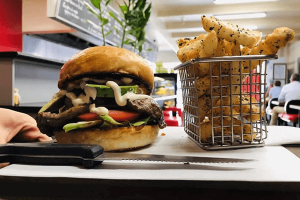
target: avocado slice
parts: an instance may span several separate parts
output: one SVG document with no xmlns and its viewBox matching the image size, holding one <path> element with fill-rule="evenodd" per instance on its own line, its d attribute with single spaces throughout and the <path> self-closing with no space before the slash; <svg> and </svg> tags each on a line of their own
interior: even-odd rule
<svg viewBox="0 0 300 200">
<path fill-rule="evenodd" d="M 107 114 L 99 117 L 103 118 L 101 119 L 103 120 L 87 121 L 80 121 L 76 123 L 72 123 L 66 124 L 63 128 L 65 131 L 66 132 L 77 129 L 93 127 L 93 126 L 98 125 L 105 123 L 107 124 L 107 121 L 109 124 L 116 125 L 122 124 L 115 121 L 115 120 L 108 115 Z"/>
<path fill-rule="evenodd" d="M 45 111 L 58 110 L 61 106 L 62 105 L 64 104 L 64 98 L 62 98 L 66 96 L 63 95 L 61 96 L 54 96 L 53 99 L 52 99 L 42 106 L 42 107 L 39 111 L 38 113 L 45 112 Z"/>
<path fill-rule="evenodd" d="M 95 88 L 97 91 L 97 97 L 109 97 L 113 98 L 114 96 L 114 92 L 112 88 L 104 85 L 88 84 L 87 85 L 87 86 Z M 132 86 L 120 86 L 121 91 L 121 95 L 123 95 L 127 93 L 127 92 L 131 92 L 136 93 L 138 88 L 138 86 L 136 85 Z"/>
</svg>

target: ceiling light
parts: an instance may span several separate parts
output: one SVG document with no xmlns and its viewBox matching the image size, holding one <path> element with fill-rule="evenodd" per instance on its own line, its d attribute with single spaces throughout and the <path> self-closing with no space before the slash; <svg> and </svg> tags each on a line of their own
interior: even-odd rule
<svg viewBox="0 0 300 200">
<path fill-rule="evenodd" d="M 260 2 L 264 2 L 279 1 L 277 0 L 214 0 L 214 3 L 217 4 L 231 4 L 246 3 L 251 3 Z"/>
<path fill-rule="evenodd" d="M 253 18 L 261 18 L 266 17 L 266 13 L 251 13 L 247 14 L 239 14 L 231 15 L 227 15 L 213 16 L 216 17 L 218 19 L 224 20 L 233 19 L 238 19 Z"/>
<path fill-rule="evenodd" d="M 204 32 L 205 31 L 204 28 L 200 27 L 195 27 L 197 28 L 183 28 L 173 29 L 169 29 L 169 32 Z"/>
<path fill-rule="evenodd" d="M 266 13 L 246 13 L 248 14 L 243 14 L 225 15 L 221 15 L 215 16 L 216 18 L 224 20 L 233 19 L 251 18 L 261 18 L 266 17 Z M 202 16 L 204 15 L 200 14 L 193 14 L 191 15 L 185 15 L 172 17 L 168 17 L 167 21 L 180 21 L 181 23 L 185 23 L 191 21 L 200 21 Z M 210 14 L 206 14 L 206 16 L 213 16 Z"/>
<path fill-rule="evenodd" d="M 173 29 L 169 29 L 169 32 L 183 33 L 198 32 L 202 33 L 206 32 L 203 28 L 199 27 L 200 28 L 189 28 Z M 256 25 L 250 25 L 248 26 L 238 27 L 241 28 L 255 30 L 258 28 Z"/>
<path fill-rule="evenodd" d="M 251 25 L 247 26 L 240 27 L 240 28 L 251 29 L 252 30 L 256 30 L 258 27 L 255 25 Z"/>
</svg>

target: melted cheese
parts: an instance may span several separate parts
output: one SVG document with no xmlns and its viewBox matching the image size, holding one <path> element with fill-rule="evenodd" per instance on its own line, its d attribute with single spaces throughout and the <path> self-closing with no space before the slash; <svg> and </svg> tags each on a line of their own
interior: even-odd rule
<svg viewBox="0 0 300 200">
<path fill-rule="evenodd" d="M 124 76 L 121 80 L 123 83 L 127 85 L 129 84 L 134 80 L 131 78 L 125 77 Z"/>
<path fill-rule="evenodd" d="M 95 104 L 91 104 L 89 108 L 91 113 L 95 113 L 100 116 L 107 114 L 109 113 L 107 112 L 109 112 L 107 108 L 103 107 L 95 107 Z"/>
<path fill-rule="evenodd" d="M 86 96 L 88 96 L 92 98 L 94 101 L 96 99 L 97 93 L 97 89 L 92 87 L 86 86 L 85 85 L 84 89 Z"/>
<path fill-rule="evenodd" d="M 122 96 L 121 94 L 121 90 L 119 86 L 119 85 L 112 81 L 108 81 L 105 85 L 111 87 L 114 91 L 114 95 L 116 103 L 120 106 L 125 106 L 127 103 L 127 99 L 133 100 L 138 99 L 153 98 L 147 95 L 140 94 L 136 94 L 132 92 L 128 92 Z"/>
<path fill-rule="evenodd" d="M 86 103 L 89 104 L 90 102 L 90 98 L 94 99 L 94 100 L 96 99 L 97 91 L 96 89 L 92 87 L 86 86 L 85 87 L 85 82 L 83 82 L 84 84 L 81 84 L 81 86 L 84 90 L 85 94 L 81 94 L 77 97 L 73 92 L 70 92 L 66 93 L 66 96 L 71 99 L 72 103 L 74 106 L 81 105 Z"/>
<path fill-rule="evenodd" d="M 77 97 L 73 92 L 61 91 L 62 93 L 66 93 L 66 96 L 71 99 L 73 105 L 76 106 L 84 104 L 88 104 L 92 102 L 90 102 L 90 98 L 94 99 L 95 101 L 97 95 L 97 91 L 95 88 L 87 86 L 85 81 L 84 81 L 80 83 L 80 87 L 84 90 L 85 94 L 81 94 Z M 128 103 L 127 102 L 128 99 L 133 100 L 138 99 L 153 98 L 149 96 L 141 94 L 136 94 L 132 92 L 128 92 L 122 96 L 121 94 L 121 90 L 119 86 L 116 82 L 112 81 L 107 81 L 105 86 L 108 86 L 112 88 L 114 92 L 114 95 L 116 103 L 120 106 L 124 106 Z M 99 113 L 107 112 L 103 109 L 105 109 L 108 111 L 105 107 L 99 107 L 99 111 L 97 107 L 96 109 L 94 104 L 94 107 L 92 107 L 93 112 L 98 114 Z"/>
<path fill-rule="evenodd" d="M 82 78 L 82 81 L 88 82 L 86 81 L 92 81 L 96 83 L 97 84 L 101 85 L 105 85 L 108 80 L 104 79 L 100 79 L 88 78 Z M 114 81 L 118 84 L 122 84 L 122 81 L 120 80 L 115 79 L 112 81 Z"/>
</svg>

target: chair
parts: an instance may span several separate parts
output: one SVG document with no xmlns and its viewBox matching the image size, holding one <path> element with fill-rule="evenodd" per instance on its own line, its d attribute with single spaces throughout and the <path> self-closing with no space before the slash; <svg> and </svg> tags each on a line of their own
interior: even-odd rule
<svg viewBox="0 0 300 200">
<path fill-rule="evenodd" d="M 278 101 L 278 98 L 273 98 L 269 100 L 268 105 L 266 109 L 266 111 L 267 119 L 266 119 L 268 123 L 269 124 L 272 114 L 273 107 L 277 106 L 271 103 L 274 101 Z"/>
<path fill-rule="evenodd" d="M 167 107 L 169 108 L 165 108 L 165 110 L 163 112 L 165 121 L 168 126 L 179 126 L 181 125 L 182 127 L 183 122 L 182 113 L 181 109 L 176 107 Z M 179 117 L 176 117 L 177 113 Z"/>
<path fill-rule="evenodd" d="M 268 105 L 270 108 L 270 109 L 274 109 L 272 108 L 276 106 L 277 105 L 273 104 L 273 101 L 278 101 L 278 98 L 273 98 L 269 100 Z"/>
<path fill-rule="evenodd" d="M 287 102 L 286 102 L 284 106 L 285 112 L 286 113 L 281 113 L 278 115 L 280 119 L 286 122 L 294 123 L 293 124 L 293 125 L 295 128 L 298 121 L 299 115 L 299 111 L 294 109 L 292 109 L 291 110 L 290 105 L 300 105 L 300 100 L 292 100 Z"/>
</svg>

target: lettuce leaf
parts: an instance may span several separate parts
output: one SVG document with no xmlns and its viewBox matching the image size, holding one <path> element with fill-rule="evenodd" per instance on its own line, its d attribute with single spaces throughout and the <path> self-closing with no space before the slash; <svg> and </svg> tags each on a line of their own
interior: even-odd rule
<svg viewBox="0 0 300 200">
<path fill-rule="evenodd" d="M 149 122 L 150 117 L 149 115 L 149 117 L 140 121 L 133 123 L 130 124 L 133 126 L 138 126 L 142 125 L 147 124 L 148 120 Z"/>
<path fill-rule="evenodd" d="M 66 124 L 63 128 L 65 131 L 66 132 L 77 129 L 86 128 L 90 127 L 103 123 L 103 121 L 101 120 L 97 120 L 93 121 L 81 121 L 76 123 L 72 123 Z"/>
<path fill-rule="evenodd" d="M 114 126 L 122 124 L 123 123 L 116 122 L 114 119 L 107 115 L 102 115 L 104 116 L 101 116 L 103 120 L 87 121 L 82 121 L 75 123 L 71 123 L 67 124 L 62 128 L 66 131 L 64 132 L 68 132 L 72 130 L 86 128 L 92 127 L 97 125 L 101 125 L 101 128 L 110 128 Z M 133 123 L 130 123 L 129 121 L 130 126 L 138 126 L 147 124 L 148 120 L 149 122 L 150 117 L 147 118 Z"/>
<path fill-rule="evenodd" d="M 107 114 L 104 115 L 100 115 L 100 116 L 103 120 L 115 125 L 117 125 L 122 124 L 116 121 L 111 117 Z"/>
</svg>

